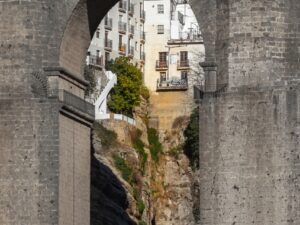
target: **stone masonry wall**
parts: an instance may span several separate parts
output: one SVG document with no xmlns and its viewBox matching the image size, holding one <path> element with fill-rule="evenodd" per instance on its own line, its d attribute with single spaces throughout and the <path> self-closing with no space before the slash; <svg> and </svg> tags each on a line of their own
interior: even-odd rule
<svg viewBox="0 0 300 225">
<path fill-rule="evenodd" d="M 300 205 L 299 173 L 300 169 L 299 132 L 299 86 L 289 89 L 283 89 L 260 92 L 229 93 L 216 99 L 205 99 L 200 108 L 200 219 L 200 225 L 223 224 L 254 224 L 275 225 L 296 224 L 300 223 L 299 209 Z"/>
<path fill-rule="evenodd" d="M 299 208 L 300 204 L 299 193 L 299 157 L 300 153 L 298 136 L 299 132 L 298 118 L 299 110 L 299 57 L 300 34 L 299 30 L 300 20 L 300 2 L 292 0 L 260 1 L 236 0 L 220 1 L 216 0 L 214 11 L 217 22 L 204 21 L 205 17 L 198 13 L 205 9 L 207 1 L 199 0 L 197 14 L 204 33 L 216 26 L 214 43 L 215 49 L 207 48 L 207 55 L 215 54 L 216 60 L 218 86 L 222 80 L 228 81 L 227 92 L 214 94 L 206 93 L 200 107 L 200 225 L 228 225 L 238 224 L 247 225 L 271 225 L 300 224 Z M 208 47 L 212 44 L 208 39 Z"/>
<path fill-rule="evenodd" d="M 60 55 L 65 52 L 60 50 L 62 39 L 67 33 L 68 21 L 79 1 L 75 0 L 62 1 L 58 0 L 33 1 L 21 0 L 13 0 L 11 1 L 0 1 L 0 197 L 0 224 L 11 225 L 51 225 L 58 224 L 59 206 L 59 152 L 60 146 L 65 140 L 60 139 L 60 126 L 59 117 L 62 104 L 55 98 L 47 98 L 47 77 L 44 71 L 45 67 L 59 66 Z M 82 19 L 88 20 L 89 32 L 93 33 L 94 24 L 99 22 L 104 15 L 104 11 L 98 15 L 92 14 L 93 10 L 87 10 L 88 16 Z M 76 146 L 84 146 L 78 152 L 83 151 L 85 158 L 91 153 L 85 149 L 90 147 L 88 143 L 83 143 L 82 139 L 87 139 L 87 130 L 76 136 Z M 89 197 L 89 187 L 79 185 L 83 180 L 89 184 L 89 180 L 84 180 L 89 177 L 89 171 L 85 170 L 90 162 L 83 166 L 84 174 L 80 174 L 78 189 Z M 69 42 L 66 47 L 83 52 L 82 48 L 89 45 L 89 39 L 82 38 L 74 42 Z M 95 3 L 103 5 L 104 10 L 117 2 L 114 0 L 104 1 L 88 0 L 90 9 Z M 73 203 L 87 208 L 82 219 L 89 223 L 89 206 L 77 202 Z M 80 55 L 72 61 L 77 65 L 84 60 L 84 56 Z M 83 77 L 80 71 L 73 71 L 79 76 Z M 72 122 L 79 125 L 76 119 Z M 82 30 L 79 26 L 77 30 Z"/>
</svg>

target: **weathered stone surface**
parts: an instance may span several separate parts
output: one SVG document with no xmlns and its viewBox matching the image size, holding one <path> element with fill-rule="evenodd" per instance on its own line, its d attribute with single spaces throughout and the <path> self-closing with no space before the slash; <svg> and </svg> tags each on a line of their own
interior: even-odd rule
<svg viewBox="0 0 300 225">
<path fill-rule="evenodd" d="M 91 225 L 137 225 L 128 215 L 126 211 L 129 205 L 127 197 L 127 193 L 122 184 L 110 168 L 102 163 L 93 156 L 92 155 L 91 186 Z"/>
</svg>

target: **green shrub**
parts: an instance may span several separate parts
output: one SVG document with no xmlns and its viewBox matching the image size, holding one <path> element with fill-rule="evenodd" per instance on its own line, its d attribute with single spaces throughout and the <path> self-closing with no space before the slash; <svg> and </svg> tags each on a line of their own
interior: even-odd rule
<svg viewBox="0 0 300 225">
<path fill-rule="evenodd" d="M 148 141 L 150 146 L 149 146 L 152 159 L 156 162 L 158 162 L 159 158 L 159 155 L 162 151 L 162 146 L 159 140 L 159 138 L 157 130 L 153 128 L 148 128 L 147 132 L 148 134 Z"/>
<path fill-rule="evenodd" d="M 113 154 L 113 157 L 116 168 L 121 172 L 122 178 L 130 184 L 132 185 L 133 181 L 133 173 L 132 169 L 128 166 L 125 160 L 121 156 L 117 154 Z"/>
<path fill-rule="evenodd" d="M 139 221 L 139 225 L 146 225 L 148 224 L 144 221 Z"/>
<path fill-rule="evenodd" d="M 134 135 L 133 134 L 132 140 L 134 149 L 136 150 L 139 156 L 140 161 L 140 165 L 142 174 L 146 173 L 145 172 L 145 168 L 148 157 L 148 155 L 145 151 L 144 146 L 145 146 L 141 139 L 142 132 L 139 130 L 138 129 Z"/>
<path fill-rule="evenodd" d="M 183 152 L 183 147 L 180 145 L 181 146 L 177 146 L 172 148 L 168 151 L 169 155 L 173 156 L 175 159 L 178 159 L 180 154 Z"/>
<path fill-rule="evenodd" d="M 143 98 L 147 100 L 150 98 L 150 94 L 149 90 L 146 86 L 142 85 L 141 88 L 140 93 Z"/>
<path fill-rule="evenodd" d="M 107 148 L 111 146 L 112 146 L 117 143 L 117 134 L 113 131 L 107 129 L 101 124 L 97 122 L 95 122 L 93 126 L 94 131 L 95 131 L 97 136 L 100 138 L 102 147 Z"/>
<path fill-rule="evenodd" d="M 137 188 L 133 188 L 133 196 L 136 201 L 136 206 L 140 216 L 142 216 L 143 213 L 145 209 L 145 205 L 141 196 L 140 192 Z"/>
<path fill-rule="evenodd" d="M 136 66 L 131 63 L 129 57 L 119 57 L 111 64 L 110 68 L 112 72 L 116 74 L 118 80 L 116 85 L 114 87 L 111 92 L 110 98 L 108 102 L 108 106 L 111 111 L 116 113 L 120 113 L 124 114 L 128 116 L 132 116 L 134 107 L 139 106 L 141 93 L 146 94 L 143 86 L 142 73 Z"/>
<path fill-rule="evenodd" d="M 190 120 L 188 125 L 184 131 L 185 140 L 184 147 L 183 146 L 185 155 L 186 154 L 190 161 L 190 163 L 193 169 L 195 169 L 199 167 L 199 114 L 198 109 L 194 109 L 190 117 Z"/>
<path fill-rule="evenodd" d="M 137 208 L 140 216 L 141 215 L 142 215 L 145 209 L 145 205 L 142 199 L 140 197 L 137 201 Z"/>
</svg>

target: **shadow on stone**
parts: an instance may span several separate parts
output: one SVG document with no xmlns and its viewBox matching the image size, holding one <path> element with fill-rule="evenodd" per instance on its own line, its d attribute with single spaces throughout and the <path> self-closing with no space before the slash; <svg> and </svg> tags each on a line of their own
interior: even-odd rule
<svg viewBox="0 0 300 225">
<path fill-rule="evenodd" d="M 137 225 L 133 220 L 131 220 L 126 210 L 128 207 L 128 202 L 126 190 L 123 188 L 121 183 L 118 179 L 113 173 L 110 168 L 105 165 L 97 160 L 92 153 L 91 162 L 91 225 Z"/>
</svg>

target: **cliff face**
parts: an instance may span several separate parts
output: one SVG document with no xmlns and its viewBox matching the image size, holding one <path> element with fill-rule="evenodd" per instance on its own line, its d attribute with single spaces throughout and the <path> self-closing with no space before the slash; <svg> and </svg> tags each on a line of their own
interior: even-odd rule
<svg viewBox="0 0 300 225">
<path fill-rule="evenodd" d="M 110 168 L 101 162 L 94 156 L 93 156 L 91 160 L 91 167 L 92 165 L 91 173 L 91 225 L 137 225 L 129 216 L 126 210 L 128 209 L 129 204 L 127 196 L 127 193 L 118 177 L 114 174 Z"/>
<path fill-rule="evenodd" d="M 175 112 L 165 129 L 157 129 L 149 127 L 149 113 L 151 106 L 144 100 L 135 111 L 136 126 L 132 126 L 123 121 L 109 120 L 100 122 L 103 125 L 96 125 L 93 136 L 93 144 L 95 151 L 92 163 L 93 167 L 92 174 L 92 224 L 107 225 L 113 224 L 166 225 L 196 225 L 198 200 L 197 193 L 197 182 L 194 178 L 194 173 L 191 168 L 188 158 L 184 155 L 182 146 L 184 141 L 183 131 L 187 125 L 189 118 L 186 112 L 179 114 Z M 117 135 L 115 136 L 108 130 L 113 130 Z"/>
</svg>

